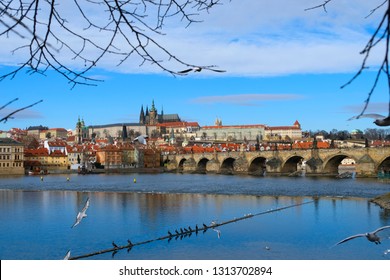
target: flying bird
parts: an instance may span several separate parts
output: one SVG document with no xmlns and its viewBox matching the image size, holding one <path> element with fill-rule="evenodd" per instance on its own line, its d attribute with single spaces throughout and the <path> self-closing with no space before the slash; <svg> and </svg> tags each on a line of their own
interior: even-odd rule
<svg viewBox="0 0 390 280">
<path fill-rule="evenodd" d="M 364 114 L 356 116 L 355 116 L 348 119 L 348 121 L 361 118 L 371 118 L 375 119 L 374 124 L 376 124 L 378 126 L 390 126 L 390 116 L 387 117 L 380 114 Z"/>
<path fill-rule="evenodd" d="M 213 228 L 211 229 L 217 232 L 218 239 L 219 237 L 220 239 L 221 233 L 221 231 L 217 229 Z"/>
<path fill-rule="evenodd" d="M 184 75 L 190 72 L 200 72 L 204 69 L 210 70 L 210 71 L 222 73 L 223 72 L 227 72 L 224 70 L 212 69 L 207 67 L 207 68 L 196 66 L 191 68 L 190 68 L 177 72 L 178 74 L 182 74 Z"/>
<path fill-rule="evenodd" d="M 211 228 L 212 226 L 212 230 L 216 231 L 217 233 L 218 238 L 220 238 L 221 232 L 220 230 L 214 228 L 218 225 L 217 224 L 215 221 L 212 221 L 210 225 Z"/>
<path fill-rule="evenodd" d="M 141 144 L 145 145 L 147 144 L 146 139 L 149 137 L 146 135 L 141 135 L 139 136 L 135 138 L 134 138 L 133 142 L 137 141 Z"/>
<path fill-rule="evenodd" d="M 86 212 L 90 204 L 89 199 L 88 197 L 86 201 L 86 202 L 82 210 L 77 214 L 75 223 L 73 224 L 71 228 L 75 227 L 76 226 L 80 223 L 83 218 L 87 217 L 87 216 Z"/>
<path fill-rule="evenodd" d="M 348 237 L 342 240 L 335 244 L 336 245 L 346 242 L 355 238 L 362 237 L 366 237 L 368 241 L 373 242 L 376 244 L 380 244 L 380 238 L 377 234 L 378 232 L 388 228 L 390 228 L 390 225 L 388 226 L 381 227 L 371 232 L 358 234 Z"/>
<path fill-rule="evenodd" d="M 68 250 L 64 258 L 64 260 L 69 260 L 71 251 L 69 250 Z"/>
</svg>

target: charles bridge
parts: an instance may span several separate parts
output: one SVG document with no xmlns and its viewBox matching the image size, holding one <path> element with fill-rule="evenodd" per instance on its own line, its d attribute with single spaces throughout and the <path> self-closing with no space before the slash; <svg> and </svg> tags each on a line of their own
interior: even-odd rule
<svg viewBox="0 0 390 280">
<path fill-rule="evenodd" d="M 200 153 L 174 154 L 164 155 L 164 160 L 167 170 L 173 172 L 198 173 L 239 174 L 264 175 L 287 175 L 297 173 L 304 167 L 307 176 L 313 175 L 332 176 L 338 174 L 338 168 L 344 158 L 352 158 L 355 162 L 354 167 L 357 177 L 372 177 L 377 176 L 378 172 L 382 170 L 389 171 L 390 165 L 390 147 L 368 147 L 364 148 L 338 148 L 320 149 L 316 148 L 308 149 L 275 150 L 261 151 L 246 151 L 222 152 Z"/>
</svg>

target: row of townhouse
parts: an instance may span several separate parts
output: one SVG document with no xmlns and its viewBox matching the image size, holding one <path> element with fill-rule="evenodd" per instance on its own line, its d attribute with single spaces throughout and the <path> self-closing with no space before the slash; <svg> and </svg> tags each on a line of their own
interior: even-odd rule
<svg viewBox="0 0 390 280">
<path fill-rule="evenodd" d="M 45 141 L 44 146 L 36 149 L 25 149 L 25 166 L 26 170 L 35 172 L 48 171 L 48 172 L 70 170 L 91 170 L 96 168 L 113 169 L 139 167 L 159 167 L 161 164 L 161 155 L 160 150 L 149 148 L 143 145 L 134 145 L 130 143 L 120 143 L 100 145 L 92 143 L 86 143 L 78 145 L 69 145 L 64 141 Z"/>
</svg>

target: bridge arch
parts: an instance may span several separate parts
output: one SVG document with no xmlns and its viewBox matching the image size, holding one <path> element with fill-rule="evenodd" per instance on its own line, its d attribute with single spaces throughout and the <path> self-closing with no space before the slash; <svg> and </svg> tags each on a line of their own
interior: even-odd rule
<svg viewBox="0 0 390 280">
<path fill-rule="evenodd" d="M 291 174 L 298 171 L 298 167 L 300 164 L 301 166 L 304 159 L 303 157 L 298 155 L 294 155 L 286 160 L 282 166 L 281 172 L 284 173 Z"/>
<path fill-rule="evenodd" d="M 387 157 L 380 161 L 376 171 L 379 172 L 383 171 L 384 172 L 390 173 L 390 156 L 387 156 Z"/>
<path fill-rule="evenodd" d="M 184 168 L 184 163 L 186 160 L 186 158 L 182 158 L 179 162 L 177 169 L 178 172 L 183 172 Z"/>
<path fill-rule="evenodd" d="M 206 173 L 207 169 L 206 166 L 207 168 L 207 162 L 208 164 L 209 160 L 208 158 L 203 158 L 199 160 L 197 164 L 197 172 L 200 173 Z"/>
<path fill-rule="evenodd" d="M 265 174 L 266 168 L 266 160 L 268 160 L 264 157 L 256 157 L 251 161 L 249 165 L 248 172 L 251 175 L 262 176 Z"/>
<path fill-rule="evenodd" d="M 331 175 L 335 175 L 339 174 L 339 165 L 341 164 L 342 160 L 346 158 L 350 158 L 355 160 L 356 163 L 358 161 L 353 157 L 346 154 L 338 154 L 336 155 L 335 155 L 326 160 L 323 165 L 323 173 L 325 173 Z"/>
<path fill-rule="evenodd" d="M 229 158 L 224 159 L 221 165 L 220 172 L 220 173 L 225 174 L 230 174 L 230 175 L 234 173 L 234 163 L 236 159 L 232 157 L 227 157 Z"/>
</svg>

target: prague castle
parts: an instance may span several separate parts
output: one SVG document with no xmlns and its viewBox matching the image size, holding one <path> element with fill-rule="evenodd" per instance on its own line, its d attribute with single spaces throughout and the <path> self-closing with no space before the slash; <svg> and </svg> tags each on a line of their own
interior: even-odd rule
<svg viewBox="0 0 390 280">
<path fill-rule="evenodd" d="M 81 143 L 83 139 L 106 138 L 110 138 L 108 137 L 119 138 L 132 137 L 145 134 L 150 135 L 154 133 L 154 131 L 158 131 L 158 125 L 162 124 L 182 122 L 178 114 L 164 114 L 163 109 L 158 113 L 153 100 L 150 110 L 147 105 L 145 111 L 143 105 L 141 107 L 139 117 L 139 122 L 129 123 L 118 123 L 102 125 L 95 125 L 85 126 L 84 120 L 77 120 L 75 135 L 76 136 L 75 143 Z"/>
</svg>

